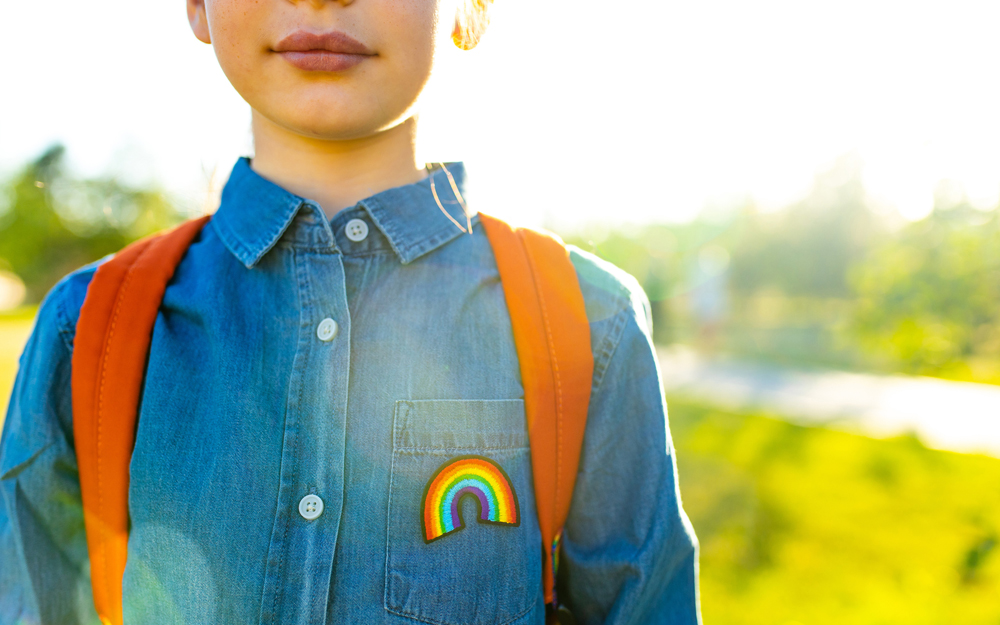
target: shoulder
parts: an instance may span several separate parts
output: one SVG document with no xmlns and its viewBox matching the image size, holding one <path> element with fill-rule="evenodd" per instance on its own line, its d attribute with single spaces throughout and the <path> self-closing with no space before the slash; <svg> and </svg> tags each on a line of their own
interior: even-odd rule
<svg viewBox="0 0 1000 625">
<path fill-rule="evenodd" d="M 567 245 L 571 260 L 576 270 L 587 308 L 588 317 L 592 322 L 628 311 L 639 314 L 642 326 L 647 333 L 651 333 L 651 311 L 648 297 L 635 277 L 611 263 L 600 258 L 573 245 Z"/>
<path fill-rule="evenodd" d="M 98 267 L 113 256 L 110 255 L 76 269 L 59 280 L 46 295 L 41 304 L 36 319 L 36 327 L 47 325 L 59 332 L 67 347 L 71 352 L 80 312 L 90 284 Z"/>
<path fill-rule="evenodd" d="M 591 330 L 591 341 L 594 353 L 595 367 L 595 387 L 599 384 L 610 360 L 625 337 L 631 334 L 639 340 L 639 344 L 652 344 L 652 317 L 650 304 L 646 294 L 636 278 L 613 264 L 575 246 L 567 245 L 571 261 L 575 267 Z"/>
<path fill-rule="evenodd" d="M 4 427 L 5 434 L 0 445 L 0 475 L 10 476 L 31 463 L 41 450 L 58 441 L 72 441 L 71 378 L 71 362 L 76 323 L 87 289 L 96 267 L 103 259 L 74 271 L 64 277 L 49 290 L 38 309 L 31 332 L 19 358 L 18 369 L 8 404 Z"/>
</svg>

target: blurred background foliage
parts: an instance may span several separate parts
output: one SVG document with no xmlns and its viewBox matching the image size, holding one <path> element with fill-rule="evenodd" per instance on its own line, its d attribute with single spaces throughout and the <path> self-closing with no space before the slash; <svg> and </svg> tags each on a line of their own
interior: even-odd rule
<svg viewBox="0 0 1000 625">
<path fill-rule="evenodd" d="M 691 343 L 711 352 L 801 368 L 834 368 L 884 373 L 920 374 L 960 380 L 1000 383 L 1000 212 L 974 209 L 959 195 L 941 193 L 932 214 L 918 222 L 906 222 L 891 212 L 880 210 L 865 194 L 859 164 L 845 157 L 831 170 L 819 176 L 807 197 L 778 211 L 762 212 L 748 202 L 723 211 L 709 211 L 692 223 L 612 231 L 594 230 L 569 237 L 570 241 L 622 267 L 640 280 L 652 300 L 656 343 Z M 714 308 L 699 302 L 716 299 Z"/>
<path fill-rule="evenodd" d="M 1000 623 L 999 513 L 1000 465 L 994 458 L 929 450 L 912 435 L 882 441 L 819 427 L 804 427 L 756 410 L 728 411 L 680 397 L 667 398 L 684 502 L 700 540 L 703 612 L 707 623 L 741 625 Z M 762 212 L 749 201 L 706 211 L 693 222 L 612 229 L 598 226 L 565 237 L 636 275 L 652 301 L 656 343 L 692 345 L 702 352 L 801 369 L 819 368 L 919 374 L 1000 384 L 1000 212 L 971 209 L 960 193 L 943 186 L 934 211 L 922 221 L 908 222 L 878 207 L 865 193 L 859 163 L 846 157 L 819 177 L 804 199 L 779 211 Z M 0 183 L 0 309 L 0 379 L 0 405 L 9 395 L 20 351 L 30 330 L 36 304 L 60 277 L 149 233 L 176 223 L 190 215 L 160 189 L 126 184 L 114 176 L 82 178 L 69 171 L 57 145 Z"/>
<path fill-rule="evenodd" d="M 132 188 L 111 176 L 87 179 L 76 177 L 67 172 L 64 162 L 65 150 L 58 144 L 26 165 L 0 188 L 0 269 L 16 276 L 23 283 L 25 302 L 37 303 L 59 278 L 80 266 L 116 251 L 131 241 L 178 222 L 182 217 L 165 193 L 155 188 Z"/>
<path fill-rule="evenodd" d="M 1000 213 L 979 211 L 963 203 L 936 210 L 925 220 L 908 225 L 889 240 L 873 249 L 865 261 L 852 268 L 850 276 L 856 304 L 852 312 L 849 328 L 853 337 L 871 353 L 884 353 L 904 371 L 952 378 L 994 382 L 1000 381 L 1000 272 Z"/>
</svg>

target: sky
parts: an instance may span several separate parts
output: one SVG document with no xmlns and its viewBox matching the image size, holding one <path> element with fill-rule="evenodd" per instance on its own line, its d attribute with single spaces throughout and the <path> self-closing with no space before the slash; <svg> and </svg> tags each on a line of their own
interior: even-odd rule
<svg viewBox="0 0 1000 625">
<path fill-rule="evenodd" d="M 476 208 L 516 220 L 562 228 L 690 220 L 703 209 L 752 201 L 766 210 L 803 198 L 816 176 L 847 155 L 859 163 L 871 201 L 917 220 L 932 208 L 936 188 L 960 189 L 977 207 L 992 208 L 1000 199 L 1000 2 L 977 0 L 723 0 L 639 2 L 496 0 L 490 32 L 474 52 L 448 54 L 424 102 L 422 154 L 429 160 L 466 160 L 473 183 L 469 199 Z M 183 2 L 107 0 L 96 2 L 5 2 L 0 29 L 7 53 L 0 67 L 0 175 L 11 172 L 54 142 L 66 144 L 72 168 L 84 175 L 113 171 L 127 179 L 160 183 L 190 206 L 206 205 L 239 155 L 250 154 L 249 111 L 217 66 L 210 47 L 197 42 L 188 29 Z"/>
</svg>

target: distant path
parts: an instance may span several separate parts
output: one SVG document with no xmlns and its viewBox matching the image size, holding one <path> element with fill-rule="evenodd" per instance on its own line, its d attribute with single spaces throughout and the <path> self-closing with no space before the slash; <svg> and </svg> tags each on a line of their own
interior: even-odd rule
<svg viewBox="0 0 1000 625">
<path fill-rule="evenodd" d="M 913 432 L 929 447 L 967 453 L 982 453 L 1000 458 L 1000 386 L 955 382 L 923 377 L 885 376 L 840 372 L 807 372 L 762 365 L 744 361 L 704 359 L 690 349 L 674 347 L 658 350 L 666 392 L 733 409 L 757 408 L 807 425 L 824 425 L 881 437 Z"/>
</svg>

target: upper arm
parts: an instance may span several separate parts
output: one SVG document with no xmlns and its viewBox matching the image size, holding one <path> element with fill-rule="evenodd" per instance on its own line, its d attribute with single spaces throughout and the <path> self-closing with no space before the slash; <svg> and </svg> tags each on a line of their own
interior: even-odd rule
<svg viewBox="0 0 1000 625">
<path fill-rule="evenodd" d="M 76 318 L 89 275 L 75 272 L 56 285 L 44 299 L 21 357 L 0 440 L 0 614 L 0 622 L 87 623 L 93 611 L 86 572 L 87 552 L 76 460 L 73 444 L 71 384 L 72 343 Z"/>
<path fill-rule="evenodd" d="M 589 256 L 574 254 L 588 312 L 595 363 L 590 408 L 573 501 L 565 530 L 560 576 L 560 599 L 572 609 L 580 623 L 698 623 L 695 535 L 681 507 L 674 458 L 656 354 L 651 339 L 649 302 L 633 278 Z"/>
</svg>

